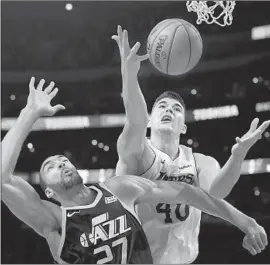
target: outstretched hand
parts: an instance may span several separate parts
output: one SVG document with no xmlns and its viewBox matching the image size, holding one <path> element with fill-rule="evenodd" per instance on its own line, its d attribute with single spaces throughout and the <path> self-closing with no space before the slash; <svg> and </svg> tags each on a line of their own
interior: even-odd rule
<svg viewBox="0 0 270 265">
<path fill-rule="evenodd" d="M 121 60 L 121 65 L 122 75 L 123 75 L 127 73 L 132 73 L 137 74 L 140 68 L 140 63 L 145 60 L 149 58 L 149 55 L 147 54 L 141 56 L 136 54 L 138 51 L 141 45 L 138 41 L 131 49 L 129 44 L 128 35 L 128 31 L 126 30 L 123 31 L 121 26 L 118 25 L 117 30 L 117 35 L 113 35 L 111 39 L 115 40 L 118 46 L 120 54 Z"/>
<path fill-rule="evenodd" d="M 26 107 L 35 113 L 38 117 L 45 116 L 52 116 L 57 112 L 60 110 L 64 110 L 65 108 L 64 106 L 59 104 L 54 106 L 51 106 L 50 101 L 56 96 L 58 92 L 58 88 L 55 87 L 55 83 L 52 81 L 43 91 L 43 87 L 45 83 L 45 79 L 41 79 L 36 88 L 35 87 L 35 78 L 31 76 L 31 79 L 29 83 L 29 95 L 27 101 L 27 105 Z"/>
<path fill-rule="evenodd" d="M 260 139 L 262 138 L 262 135 L 264 132 L 268 127 L 270 123 L 270 120 L 268 120 L 262 123 L 260 127 L 258 127 L 259 120 L 260 119 L 256 118 L 251 123 L 249 131 L 240 138 L 238 137 L 236 137 L 236 143 L 232 148 L 232 154 L 247 153 L 250 148 Z"/>
</svg>

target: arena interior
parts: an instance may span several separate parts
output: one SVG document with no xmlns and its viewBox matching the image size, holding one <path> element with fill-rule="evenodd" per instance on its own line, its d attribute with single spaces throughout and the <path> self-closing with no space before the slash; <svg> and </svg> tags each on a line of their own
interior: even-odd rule
<svg viewBox="0 0 270 265">
<path fill-rule="evenodd" d="M 1 1 L 2 39 L 1 60 L 2 64 L 1 95 L 2 139 L 10 128 L 26 103 L 28 92 L 28 83 L 31 76 L 56 82 L 59 92 L 54 103 L 66 105 L 66 110 L 60 112 L 53 118 L 44 118 L 37 123 L 24 145 L 16 167 L 16 173 L 30 182 L 45 200 L 45 197 L 39 186 L 39 169 L 42 162 L 46 157 L 55 154 L 65 154 L 79 169 L 86 183 L 90 177 L 102 181 L 114 175 L 114 171 L 117 161 L 116 141 L 123 127 L 125 118 L 121 92 L 120 56 L 117 46 L 111 38 L 119 24 L 128 30 L 131 44 L 139 40 L 142 44 L 139 54 L 145 54 L 148 34 L 157 23 L 167 18 L 181 18 L 195 25 L 201 34 L 203 41 L 203 55 L 197 66 L 189 72 L 180 76 L 170 76 L 162 74 L 155 69 L 149 61 L 143 63 L 139 75 L 139 81 L 150 111 L 155 98 L 168 88 L 183 95 L 187 107 L 186 118 L 188 129 L 187 134 L 181 137 L 181 143 L 192 147 L 194 151 L 213 156 L 223 166 L 229 157 L 236 136 L 242 136 L 248 129 L 253 118 L 259 117 L 261 122 L 270 118 L 270 2 L 256 1 L 237 1 L 233 15 L 232 26 L 221 27 L 215 24 L 196 24 L 197 13 L 187 11 L 186 2 L 176 1 L 137 1 L 131 2 L 81 1 Z M 264 228 L 270 237 L 270 127 L 259 142 L 250 150 L 242 167 L 242 174 L 239 181 L 226 199 L 240 210 L 256 219 Z M 200 236 L 200 253 L 195 263 L 270 263 L 270 246 L 262 253 L 252 257 L 242 246 L 243 234 L 238 229 L 219 219 L 203 214 Z M 53 263 L 52 258 L 45 240 L 16 218 L 2 202 L 1 230 L 2 244 L 2 263 Z"/>
</svg>

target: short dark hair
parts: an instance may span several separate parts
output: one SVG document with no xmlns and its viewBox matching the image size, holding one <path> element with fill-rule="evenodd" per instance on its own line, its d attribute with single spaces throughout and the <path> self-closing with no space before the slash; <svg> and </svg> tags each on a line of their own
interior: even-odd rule
<svg viewBox="0 0 270 265">
<path fill-rule="evenodd" d="M 186 108 L 183 98 L 177 93 L 173 91 L 166 91 L 161 94 L 161 95 L 157 97 L 153 105 L 152 111 L 153 109 L 157 103 L 158 102 L 162 99 L 165 98 L 171 98 L 177 100 L 183 107 L 185 111 L 186 109 Z"/>
<path fill-rule="evenodd" d="M 45 180 L 44 166 L 48 159 L 50 159 L 55 156 L 50 156 L 46 158 L 42 163 L 40 168 L 39 175 L 40 183 L 39 183 L 41 188 L 44 192 L 44 194 L 47 187 L 47 184 Z"/>
</svg>

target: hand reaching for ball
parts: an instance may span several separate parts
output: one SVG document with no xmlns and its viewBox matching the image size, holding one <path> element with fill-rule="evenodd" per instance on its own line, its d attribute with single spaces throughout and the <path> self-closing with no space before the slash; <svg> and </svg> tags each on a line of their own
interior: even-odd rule
<svg viewBox="0 0 270 265">
<path fill-rule="evenodd" d="M 158 23 L 151 31 L 147 40 L 147 48 L 149 55 L 149 60 L 156 69 L 162 73 L 173 76 L 181 75 L 188 72 L 197 65 L 201 57 L 203 49 L 203 44 L 201 36 L 199 32 L 194 25 L 182 19 L 176 18 L 169 19 L 166 19 Z"/>
<path fill-rule="evenodd" d="M 149 58 L 148 54 L 143 55 L 141 56 L 137 54 L 138 51 L 141 45 L 138 41 L 131 49 L 130 47 L 128 37 L 128 31 L 126 30 L 123 31 L 121 26 L 117 26 L 117 35 L 113 35 L 112 37 L 116 42 L 118 46 L 120 54 L 121 60 L 121 67 L 122 77 L 124 78 L 126 75 L 131 74 L 137 74 L 140 68 L 140 63 L 145 60 Z"/>
<path fill-rule="evenodd" d="M 56 87 L 54 82 L 50 82 L 50 83 L 44 90 L 43 87 L 46 81 L 42 78 L 36 87 L 35 86 L 35 79 L 36 78 L 32 77 L 29 83 L 29 96 L 28 96 L 26 108 L 28 109 L 35 114 L 35 116 L 39 117 L 44 116 L 52 116 L 57 112 L 61 110 L 64 110 L 65 108 L 64 106 L 59 104 L 54 106 L 51 106 L 51 100 L 56 96 L 58 92 L 58 88 Z"/>
</svg>

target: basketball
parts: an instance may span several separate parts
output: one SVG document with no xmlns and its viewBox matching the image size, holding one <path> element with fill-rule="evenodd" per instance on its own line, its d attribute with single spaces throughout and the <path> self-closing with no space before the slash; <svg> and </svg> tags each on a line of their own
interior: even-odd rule
<svg viewBox="0 0 270 265">
<path fill-rule="evenodd" d="M 162 21 L 155 26 L 150 33 L 147 40 L 147 51 L 149 55 L 149 60 L 156 69 L 165 74 L 172 75 L 180 75 L 189 71 L 197 65 L 201 57 L 203 48 L 202 39 L 197 29 L 190 23 L 182 19 L 167 19 Z"/>
</svg>

